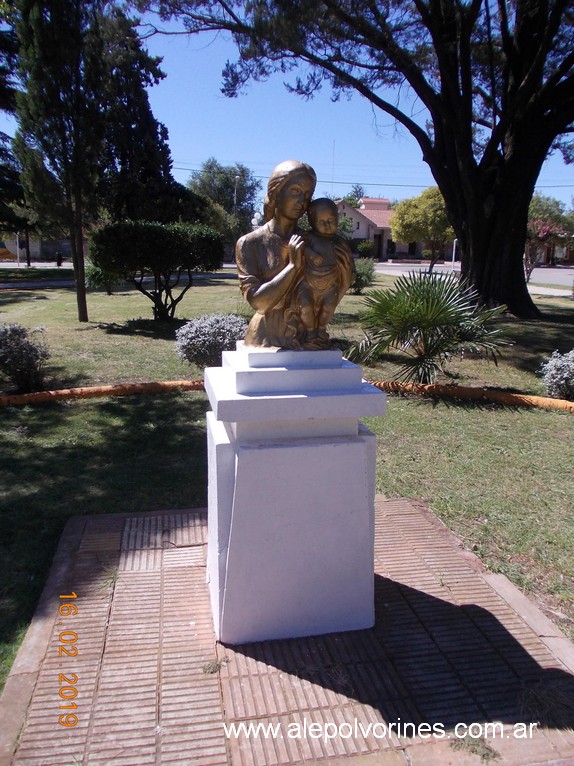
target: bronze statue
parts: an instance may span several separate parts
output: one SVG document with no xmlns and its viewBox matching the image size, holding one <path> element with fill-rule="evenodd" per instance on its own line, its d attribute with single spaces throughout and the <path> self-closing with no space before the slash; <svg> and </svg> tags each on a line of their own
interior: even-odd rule
<svg viewBox="0 0 574 766">
<path fill-rule="evenodd" d="M 297 222 L 308 209 L 316 184 L 316 174 L 309 165 L 296 161 L 286 161 L 278 165 L 271 174 L 264 205 L 265 225 L 240 238 L 236 246 L 236 258 L 242 294 L 256 312 L 249 325 L 245 339 L 246 345 L 301 349 L 320 349 L 329 347 L 329 337 L 325 329 L 337 305 L 350 285 L 353 277 L 353 260 L 347 244 L 337 233 L 337 209 L 330 200 L 321 199 L 312 204 L 310 214 L 312 231 L 306 234 L 297 229 Z"/>
</svg>

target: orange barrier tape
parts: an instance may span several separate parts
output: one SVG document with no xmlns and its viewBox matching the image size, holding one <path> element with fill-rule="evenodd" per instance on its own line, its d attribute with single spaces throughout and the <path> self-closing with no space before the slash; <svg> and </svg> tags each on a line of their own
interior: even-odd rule
<svg viewBox="0 0 574 766">
<path fill-rule="evenodd" d="M 155 393 L 160 393 L 169 391 L 186 390 L 199 391 L 205 388 L 202 380 L 194 381 L 178 381 L 135 383 L 88 387 L 66 389 L 0 396 L 0 407 L 36 404 L 72 399 L 77 399 Z"/>
<path fill-rule="evenodd" d="M 403 383 L 396 381 L 368 381 L 374 386 L 388 392 L 395 393 L 411 393 L 422 395 L 445 397 L 460 399 L 469 399 L 515 406 L 520 406 L 544 408 L 574 412 L 574 402 L 546 397 L 520 394 L 485 388 L 469 387 L 451 385 Z"/>
<path fill-rule="evenodd" d="M 404 383 L 396 381 L 370 381 L 371 385 L 390 393 L 406 393 L 462 399 L 468 399 L 514 406 L 536 407 L 574 412 L 574 402 L 544 397 L 513 393 L 491 389 L 450 385 Z M 158 393 L 181 390 L 194 391 L 204 390 L 203 380 L 194 381 L 172 381 L 124 384 L 66 389 L 0 396 L 0 407 L 45 403 L 69 399 L 74 399 Z"/>
</svg>

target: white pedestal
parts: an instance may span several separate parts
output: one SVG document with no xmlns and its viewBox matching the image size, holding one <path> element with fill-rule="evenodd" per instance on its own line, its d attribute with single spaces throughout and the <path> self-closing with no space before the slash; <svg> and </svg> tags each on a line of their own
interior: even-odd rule
<svg viewBox="0 0 574 766">
<path fill-rule="evenodd" d="M 360 368 L 342 359 L 340 351 L 298 352 L 243 347 L 240 343 L 236 352 L 224 352 L 222 368 L 207 368 L 204 379 L 213 411 L 207 414 L 209 463 L 208 576 L 216 636 L 224 643 L 237 644 L 252 641 L 295 637 L 371 627 L 374 623 L 373 560 L 374 532 L 375 436 L 358 422 L 358 417 L 385 414 L 385 395 L 362 381 Z"/>
</svg>

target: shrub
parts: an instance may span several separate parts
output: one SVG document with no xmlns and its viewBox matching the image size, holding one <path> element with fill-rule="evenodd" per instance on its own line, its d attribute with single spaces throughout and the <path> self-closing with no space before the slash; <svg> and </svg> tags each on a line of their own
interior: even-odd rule
<svg viewBox="0 0 574 766">
<path fill-rule="evenodd" d="M 121 283 L 122 279 L 115 272 L 108 272 L 88 260 L 85 269 L 85 278 L 87 287 L 94 290 L 105 289 L 108 295 L 112 295 L 113 288 Z"/>
<path fill-rule="evenodd" d="M 557 350 L 541 365 L 540 372 L 543 376 L 543 381 L 549 395 L 552 397 L 570 400 L 574 400 L 574 350 L 562 355 Z"/>
<path fill-rule="evenodd" d="M 405 353 L 405 362 L 396 377 L 420 383 L 433 383 L 452 354 L 467 351 L 486 354 L 495 362 L 499 347 L 509 342 L 500 336 L 500 331 L 491 327 L 491 321 L 503 311 L 504 307 L 489 309 L 480 306 L 478 294 L 459 280 L 455 274 L 413 272 L 398 278 L 393 289 L 372 291 L 364 300 L 367 307 L 361 316 L 366 338 L 351 353 L 352 357 L 361 361 L 374 361 L 382 353 L 392 349 Z"/>
<path fill-rule="evenodd" d="M 374 242 L 370 240 L 363 240 L 358 243 L 357 248 L 358 253 L 361 258 L 369 258 L 373 256 L 374 250 Z"/>
<path fill-rule="evenodd" d="M 129 281 L 152 302 L 154 319 L 161 321 L 170 321 L 174 319 L 176 308 L 192 285 L 194 273 L 211 271 L 221 268 L 223 262 L 224 248 L 222 236 L 212 228 L 201 224 L 192 225 L 178 223 L 166 224 L 144 221 L 127 221 L 105 225 L 93 234 L 90 243 L 90 260 L 107 276 L 114 274 Z M 154 280 L 146 281 L 149 273 Z"/>
<path fill-rule="evenodd" d="M 211 314 L 199 317 L 188 322 L 176 331 L 176 350 L 180 359 L 197 365 L 202 368 L 208 366 L 217 366 L 221 364 L 221 352 L 225 350 L 234 350 L 236 342 L 244 338 L 247 326 L 247 322 L 244 317 L 234 314 Z"/>
<path fill-rule="evenodd" d="M 19 392 L 26 393 L 43 389 L 45 373 L 44 363 L 50 356 L 42 335 L 44 329 L 40 328 L 31 331 L 17 324 L 0 325 L 0 370 L 16 387 Z"/>
<path fill-rule="evenodd" d="M 364 289 L 371 286 L 374 282 L 375 276 L 375 266 L 373 261 L 369 258 L 362 258 L 355 261 L 355 269 L 356 271 L 355 278 L 349 289 L 350 292 L 355 295 L 361 295 L 363 290 Z"/>
</svg>

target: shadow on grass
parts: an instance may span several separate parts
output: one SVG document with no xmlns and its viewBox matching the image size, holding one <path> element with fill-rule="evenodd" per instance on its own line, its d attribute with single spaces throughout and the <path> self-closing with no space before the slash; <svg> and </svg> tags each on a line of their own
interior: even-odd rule
<svg viewBox="0 0 574 766">
<path fill-rule="evenodd" d="M 515 344 L 504 349 L 503 358 L 505 362 L 527 372 L 538 373 L 543 360 L 551 355 L 555 349 L 564 354 L 574 348 L 574 302 L 572 308 L 545 303 L 541 305 L 543 313 L 542 319 L 530 321 L 520 320 L 513 317 L 507 317 L 501 324 L 506 334 Z"/>
<path fill-rule="evenodd" d="M 47 300 L 48 296 L 41 293 L 37 293 L 29 290 L 1 289 L 0 287 L 0 316 L 2 312 L 2 307 L 27 301 Z"/>
<path fill-rule="evenodd" d="M 211 286 L 220 285 L 227 280 L 234 283 L 238 281 L 238 276 L 236 272 L 228 271 L 221 272 L 214 272 L 206 274 L 194 274 L 193 279 L 193 287 L 206 286 Z"/>
<path fill-rule="evenodd" d="M 122 323 L 110 322 L 112 323 L 98 323 L 97 328 L 102 329 L 108 334 L 113 335 L 135 336 L 173 340 L 177 329 L 184 325 L 188 320 L 176 318 L 168 322 L 163 322 L 151 319 L 139 318 L 137 319 L 132 319 Z"/>
<path fill-rule="evenodd" d="M 45 390 L 56 390 L 77 388 L 92 385 L 90 378 L 87 374 L 79 374 L 71 375 L 67 367 L 63 365 L 54 365 L 48 364 L 47 369 L 47 375 L 46 382 L 44 386 Z"/>
<path fill-rule="evenodd" d="M 4 574 L 0 592 L 0 641 L 11 643 L 22 625 L 30 620 L 44 584 L 64 525 L 70 517 L 77 515 L 131 512 L 143 513 L 160 509 L 205 507 L 207 463 L 204 421 L 208 403 L 202 394 L 118 398 L 86 402 L 68 402 L 38 407 L 8 408 L 2 412 L 0 464 L 0 569 Z"/>
<path fill-rule="evenodd" d="M 0 270 L 0 283 L 23 282 L 29 281 L 36 282 L 74 279 L 74 272 L 73 268 L 47 268 L 23 267 L 25 268 L 4 269 Z"/>
<path fill-rule="evenodd" d="M 517 412 L 534 408 L 506 404 L 475 399 L 467 399 L 428 394 L 422 395 L 409 392 L 387 392 L 387 398 L 407 399 L 415 406 L 436 408 L 440 406 L 453 410 L 480 411 L 512 411 Z M 509 392 L 512 389 L 496 389 L 497 391 L 502 390 Z"/>
</svg>

